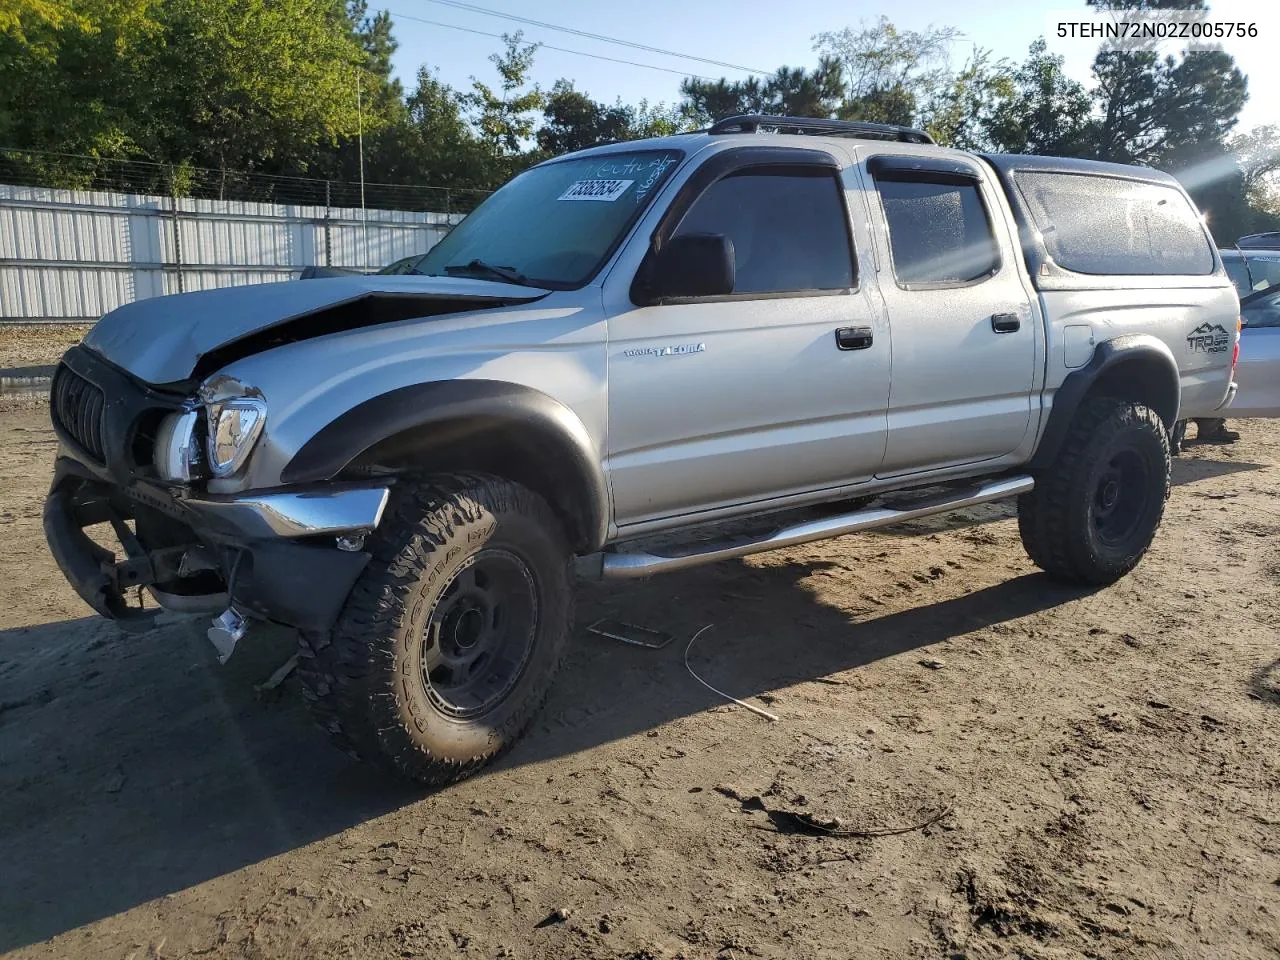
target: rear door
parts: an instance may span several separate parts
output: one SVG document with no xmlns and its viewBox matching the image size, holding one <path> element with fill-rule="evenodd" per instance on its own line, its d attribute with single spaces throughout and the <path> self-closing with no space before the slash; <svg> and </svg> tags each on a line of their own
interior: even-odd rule
<svg viewBox="0 0 1280 960">
<path fill-rule="evenodd" d="M 848 213 L 843 176 L 851 159 L 816 150 L 736 147 L 709 158 L 680 189 L 653 234 L 658 237 L 692 233 L 723 234 L 733 243 L 736 279 L 733 294 L 639 307 L 630 298 L 631 281 L 650 247 L 634 243 L 610 274 L 604 292 L 609 338 L 609 472 L 617 524 L 624 526 L 849 485 L 872 478 L 884 452 L 891 347 L 882 306 L 862 280 L 853 245 L 854 225 Z"/>
<path fill-rule="evenodd" d="M 1013 453 L 1029 439 L 1041 346 L 1038 307 L 1019 263 L 1012 225 L 994 181 L 975 161 L 963 157 L 906 155 L 879 148 L 861 147 L 877 240 L 882 251 L 880 284 L 893 334 L 893 367 L 886 454 L 877 475 L 886 477 L 991 460 Z"/>
</svg>

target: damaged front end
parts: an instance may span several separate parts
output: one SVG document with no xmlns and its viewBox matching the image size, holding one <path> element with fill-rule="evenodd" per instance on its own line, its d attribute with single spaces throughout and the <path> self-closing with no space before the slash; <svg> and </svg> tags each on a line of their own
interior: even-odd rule
<svg viewBox="0 0 1280 960">
<path fill-rule="evenodd" d="M 328 630 L 370 556 L 362 549 L 364 536 L 378 525 L 389 495 L 387 484 L 327 484 L 317 490 L 299 487 L 234 494 L 209 493 L 207 479 L 234 473 L 251 450 L 266 414 L 260 398 L 232 384 L 211 384 L 195 398 L 171 394 L 143 385 L 82 346 L 66 354 L 51 389 L 51 418 L 61 444 L 46 505 L 43 524 L 52 555 L 75 590 L 97 612 L 129 629 L 146 629 L 160 610 L 142 605 L 144 589 L 164 609 L 180 612 L 229 612 L 228 634 L 243 633 L 242 616 L 266 619 L 310 631 Z"/>
</svg>

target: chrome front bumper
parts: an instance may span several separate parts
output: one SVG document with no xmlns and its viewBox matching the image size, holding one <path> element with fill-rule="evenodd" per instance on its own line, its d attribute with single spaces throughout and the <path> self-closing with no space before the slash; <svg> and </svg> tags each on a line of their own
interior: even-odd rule
<svg viewBox="0 0 1280 960">
<path fill-rule="evenodd" d="M 231 527 L 247 538 L 293 538 L 313 536 L 368 533 L 379 525 L 389 497 L 389 487 L 345 487 L 299 492 L 288 491 L 216 497 L 189 497 L 182 500 L 182 506 L 222 527 Z"/>
</svg>

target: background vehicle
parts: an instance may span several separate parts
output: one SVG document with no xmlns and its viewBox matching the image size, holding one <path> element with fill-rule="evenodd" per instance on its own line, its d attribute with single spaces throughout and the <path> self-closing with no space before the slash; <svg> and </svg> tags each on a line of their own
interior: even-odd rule
<svg viewBox="0 0 1280 960">
<path fill-rule="evenodd" d="M 1066 582 L 1110 584 L 1139 563 L 1160 524 L 1169 478 L 1168 431 L 1180 416 L 1210 416 L 1231 400 L 1238 299 L 1193 204 L 1173 178 L 1149 169 L 1042 157 L 980 156 L 939 148 L 916 129 L 796 118 L 734 117 L 699 133 L 595 148 L 532 167 L 484 202 L 405 275 L 336 278 L 139 301 L 112 313 L 63 358 L 52 391 L 52 416 L 61 444 L 44 521 L 52 550 L 69 581 L 100 614 L 136 623 L 125 591 L 145 585 L 166 607 L 225 609 L 210 636 L 227 656 L 252 615 L 299 628 L 302 673 L 322 725 L 349 751 L 425 782 L 463 776 L 515 741 L 544 697 L 570 634 L 571 574 L 620 580 L 848 533 L 1016 495 L 1022 539 L 1037 565 Z M 84 528 L 108 521 L 128 554 L 123 561 L 88 540 Z M 883 503 L 815 518 L 792 511 L 870 496 Z M 728 517 L 750 522 L 732 539 L 692 535 Z M 646 548 L 645 538 L 660 532 L 684 545 Z"/>
<path fill-rule="evenodd" d="M 1240 357 L 1237 378 L 1240 390 L 1230 409 L 1231 415 L 1241 417 L 1280 417 L 1280 250 L 1257 249 L 1221 251 L 1223 262 L 1237 289 L 1241 300 L 1241 318 Z"/>
<path fill-rule="evenodd" d="M 1235 245 L 1239 248 L 1250 250 L 1265 250 L 1280 251 L 1280 231 L 1267 232 L 1249 235 L 1239 239 Z"/>
</svg>

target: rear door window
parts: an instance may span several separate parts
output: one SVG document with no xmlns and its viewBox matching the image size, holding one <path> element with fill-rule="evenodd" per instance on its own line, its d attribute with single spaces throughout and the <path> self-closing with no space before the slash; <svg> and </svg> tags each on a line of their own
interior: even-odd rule
<svg viewBox="0 0 1280 960">
<path fill-rule="evenodd" d="M 1023 170 L 1014 173 L 1015 182 L 1050 257 L 1057 265 L 1074 272 L 1097 275 L 1209 275 L 1215 270 L 1215 260 L 1209 238 L 1195 209 L 1183 193 L 1173 187 L 1112 177 Z"/>
<path fill-rule="evenodd" d="M 896 279 L 901 285 L 953 285 L 974 282 L 995 273 L 1001 262 L 990 222 L 976 184 L 934 181 L 918 178 L 898 180 L 876 178 L 876 185 L 882 201 L 888 228 L 893 267 Z"/>
</svg>

